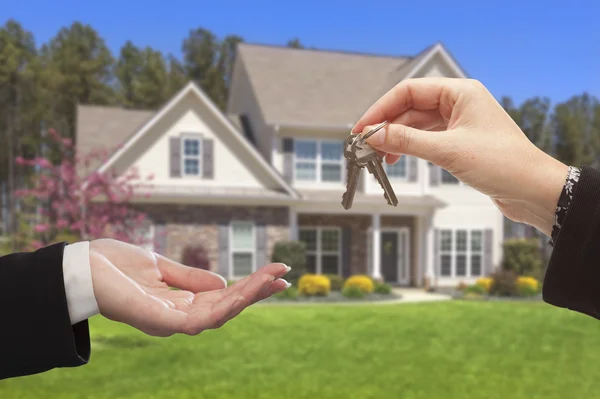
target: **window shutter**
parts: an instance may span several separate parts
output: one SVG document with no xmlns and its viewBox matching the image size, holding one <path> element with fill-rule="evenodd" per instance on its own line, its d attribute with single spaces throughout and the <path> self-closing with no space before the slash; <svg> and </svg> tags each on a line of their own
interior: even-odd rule
<svg viewBox="0 0 600 399">
<path fill-rule="evenodd" d="M 159 225 L 154 225 L 154 252 L 164 256 L 167 256 L 166 252 L 167 248 L 167 230 L 166 225 L 163 224 Z"/>
<path fill-rule="evenodd" d="M 266 227 L 264 223 L 260 222 L 255 225 L 256 255 L 255 266 L 256 270 L 264 266 L 268 263 L 267 258 L 267 244 Z"/>
<path fill-rule="evenodd" d="M 170 137 L 170 177 L 181 177 L 182 172 L 181 169 L 182 158 L 181 157 L 181 137 Z"/>
<path fill-rule="evenodd" d="M 411 182 L 417 182 L 418 178 L 418 158 L 414 156 L 408 156 L 407 158 L 408 174 L 408 181 Z"/>
<path fill-rule="evenodd" d="M 292 138 L 283 138 L 283 176 L 285 181 L 289 183 L 293 181 L 294 171 L 294 142 Z"/>
<path fill-rule="evenodd" d="M 439 186 L 441 181 L 441 168 L 434 164 L 430 163 L 429 165 L 430 171 L 430 186 Z"/>
<path fill-rule="evenodd" d="M 342 233 L 341 242 L 342 246 L 341 257 L 341 265 L 340 269 L 343 277 L 349 277 L 351 274 L 351 234 L 352 230 L 346 227 L 342 229 Z"/>
<path fill-rule="evenodd" d="M 206 179 L 214 179 L 214 148 L 212 139 L 204 139 L 202 142 L 202 177 Z"/>
<path fill-rule="evenodd" d="M 219 251 L 218 274 L 227 279 L 231 276 L 229 274 L 230 264 L 229 241 L 229 224 L 219 224 L 218 245 Z"/>
<path fill-rule="evenodd" d="M 441 276 L 441 272 L 440 267 L 441 269 L 440 252 L 440 233 L 439 229 L 434 229 L 433 249 L 434 263 L 434 275 L 437 276 Z"/>
<path fill-rule="evenodd" d="M 483 237 L 484 252 L 483 257 L 483 269 L 484 275 L 490 275 L 493 271 L 493 229 L 485 229 Z"/>
</svg>

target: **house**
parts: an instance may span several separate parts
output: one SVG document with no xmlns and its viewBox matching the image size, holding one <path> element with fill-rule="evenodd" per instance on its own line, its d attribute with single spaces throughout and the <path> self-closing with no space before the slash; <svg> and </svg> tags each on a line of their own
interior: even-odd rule
<svg viewBox="0 0 600 399">
<path fill-rule="evenodd" d="M 347 173 L 341 144 L 358 118 L 377 98 L 403 79 L 426 76 L 465 77 L 465 73 L 441 44 L 433 45 L 415 57 L 399 57 L 239 44 L 226 113 L 222 113 L 197 86 L 191 82 L 156 112 L 92 106 L 78 106 L 77 139 L 79 151 L 122 145 L 104 164 L 93 166 L 102 171 L 113 170 L 121 173 L 132 167 L 155 176 L 150 198 L 139 198 L 139 204 L 151 217 L 156 251 L 179 260 L 184 246 L 201 242 L 209 253 L 211 269 L 230 279 L 239 278 L 268 263 L 276 241 L 298 239 L 306 242 L 309 271 L 345 275 L 365 273 L 393 284 L 415 286 L 452 286 L 490 273 L 500 262 L 504 218 L 489 198 L 462 184 L 445 170 L 409 155 L 386 169 L 399 200 L 398 207 L 388 206 L 374 177 L 363 171 L 352 210 L 346 211 L 340 206 Z"/>
</svg>

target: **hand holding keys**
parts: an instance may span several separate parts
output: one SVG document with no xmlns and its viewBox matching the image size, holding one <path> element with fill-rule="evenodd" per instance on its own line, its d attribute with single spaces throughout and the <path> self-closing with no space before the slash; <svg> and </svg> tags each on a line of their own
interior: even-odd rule
<svg viewBox="0 0 600 399">
<path fill-rule="evenodd" d="M 364 135 L 352 134 L 347 137 L 344 144 L 344 155 L 347 160 L 347 186 L 346 191 L 342 197 L 342 204 L 345 210 L 351 209 L 362 168 L 366 166 L 369 173 L 373 174 L 382 187 L 388 204 L 394 206 L 399 203 L 382 165 L 382 160 L 375 149 L 366 143 L 366 139 L 385 126 L 389 122 L 383 122 Z"/>
</svg>

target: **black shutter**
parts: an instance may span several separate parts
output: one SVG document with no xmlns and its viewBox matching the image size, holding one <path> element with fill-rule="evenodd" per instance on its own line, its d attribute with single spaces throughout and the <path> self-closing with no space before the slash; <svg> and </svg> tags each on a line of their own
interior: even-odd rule
<svg viewBox="0 0 600 399">
<path fill-rule="evenodd" d="M 294 142 L 292 138 L 283 138 L 283 176 L 285 181 L 289 183 L 293 181 L 294 173 Z"/>
<path fill-rule="evenodd" d="M 408 177 L 408 181 L 411 182 L 417 182 L 418 178 L 418 158 L 414 156 L 407 156 Z"/>
<path fill-rule="evenodd" d="M 170 137 L 170 177 L 181 177 L 181 165 L 182 161 L 181 156 L 181 138 L 177 137 Z"/>
<path fill-rule="evenodd" d="M 209 139 L 204 139 L 202 142 L 202 177 L 206 179 L 214 179 L 214 149 L 213 140 Z"/>
<path fill-rule="evenodd" d="M 351 250 L 352 246 L 351 239 L 352 232 L 351 228 L 342 228 L 342 238 L 341 242 L 342 244 L 342 248 L 341 255 L 342 253 L 341 262 L 341 273 L 343 277 L 349 277 L 351 274 Z"/>
</svg>

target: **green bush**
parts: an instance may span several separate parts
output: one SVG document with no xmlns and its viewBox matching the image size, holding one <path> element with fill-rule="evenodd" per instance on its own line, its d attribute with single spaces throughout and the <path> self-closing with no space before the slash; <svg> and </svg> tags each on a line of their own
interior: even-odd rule
<svg viewBox="0 0 600 399">
<path fill-rule="evenodd" d="M 297 299 L 298 295 L 298 291 L 296 287 L 292 286 L 287 289 L 272 296 L 278 299 L 285 300 L 293 300 Z"/>
<path fill-rule="evenodd" d="M 365 297 L 366 295 L 364 291 L 361 288 L 357 286 L 348 286 L 344 288 L 343 287 L 342 293 L 345 297 L 350 298 L 361 299 Z"/>
<path fill-rule="evenodd" d="M 330 274 L 326 274 L 326 276 L 330 279 L 331 285 L 331 291 L 341 291 L 343 287 L 344 283 L 344 278 L 338 275 Z"/>
<path fill-rule="evenodd" d="M 539 246 L 538 239 L 509 239 L 504 242 L 503 247 L 503 258 L 502 265 L 503 269 L 511 271 L 520 276 L 530 276 L 539 279 L 541 277 L 543 262 Z"/>
<path fill-rule="evenodd" d="M 306 255 L 305 244 L 300 241 L 282 241 L 275 243 L 271 260 L 272 263 L 282 263 L 292 268 L 291 271 L 284 277 L 286 280 L 296 286 L 301 275 L 305 274 L 306 266 Z"/>
<path fill-rule="evenodd" d="M 375 284 L 374 291 L 375 293 L 387 295 L 391 294 L 392 290 L 392 287 L 388 284 L 376 282 Z"/>
<path fill-rule="evenodd" d="M 467 286 L 464 291 L 465 293 L 469 293 L 482 295 L 486 294 L 486 290 L 483 286 L 478 284 L 474 284 L 474 285 Z"/>
<path fill-rule="evenodd" d="M 539 292 L 540 291 L 530 286 L 524 285 L 523 285 L 518 288 L 519 294 L 520 296 L 525 297 L 534 296 L 538 294 Z"/>
<path fill-rule="evenodd" d="M 510 270 L 500 270 L 491 276 L 492 278 L 492 283 L 490 289 L 490 294 L 498 296 L 518 296 L 517 276 L 514 271 Z"/>
</svg>

